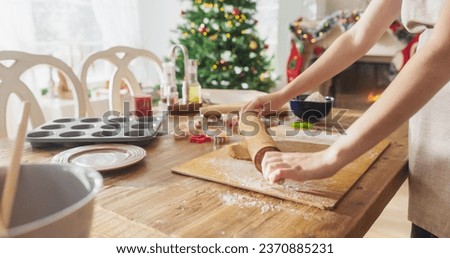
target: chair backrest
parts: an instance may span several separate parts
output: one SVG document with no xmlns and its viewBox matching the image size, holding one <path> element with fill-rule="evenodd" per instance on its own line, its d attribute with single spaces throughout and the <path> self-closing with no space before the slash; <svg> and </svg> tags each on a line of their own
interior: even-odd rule
<svg viewBox="0 0 450 258">
<path fill-rule="evenodd" d="M 44 115 L 38 102 L 30 89 L 21 79 L 22 74 L 34 67 L 38 65 L 48 65 L 57 69 L 65 76 L 72 90 L 74 98 L 75 116 L 85 117 L 89 103 L 87 89 L 84 89 L 78 78 L 70 67 L 62 61 L 52 56 L 32 54 L 18 51 L 0 51 L 0 61 L 10 61 L 11 65 L 8 66 L 0 63 L 0 115 L 3 115 L 0 119 L 0 138 L 7 137 L 6 116 L 8 99 L 13 92 L 20 100 L 30 102 L 31 106 L 30 115 L 30 119 L 32 127 L 37 127 L 45 122 Z"/>
<path fill-rule="evenodd" d="M 141 94 L 141 89 L 137 80 L 133 72 L 129 69 L 129 65 L 135 58 L 142 57 L 152 61 L 160 78 L 161 83 L 163 81 L 162 62 L 155 54 L 150 51 L 143 49 L 139 49 L 122 46 L 116 46 L 104 51 L 97 52 L 90 55 L 86 58 L 83 64 L 80 79 L 82 84 L 87 85 L 87 75 L 89 67 L 97 60 L 104 60 L 108 61 L 116 67 L 112 78 L 109 83 L 109 107 L 111 111 L 113 110 L 121 112 L 123 111 L 123 104 L 120 97 L 120 89 L 122 80 L 126 79 L 129 84 L 128 86 L 132 96 Z"/>
</svg>

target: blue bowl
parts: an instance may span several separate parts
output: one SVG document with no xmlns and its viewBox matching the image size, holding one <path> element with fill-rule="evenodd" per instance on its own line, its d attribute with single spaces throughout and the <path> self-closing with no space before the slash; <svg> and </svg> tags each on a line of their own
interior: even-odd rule
<svg viewBox="0 0 450 258">
<path fill-rule="evenodd" d="M 291 99 L 290 104 L 292 110 L 295 115 L 303 121 L 311 123 L 314 123 L 326 117 L 332 109 L 334 98 L 327 96 L 325 98 L 327 102 L 320 102 L 304 101 L 309 95 L 301 95 Z"/>
</svg>

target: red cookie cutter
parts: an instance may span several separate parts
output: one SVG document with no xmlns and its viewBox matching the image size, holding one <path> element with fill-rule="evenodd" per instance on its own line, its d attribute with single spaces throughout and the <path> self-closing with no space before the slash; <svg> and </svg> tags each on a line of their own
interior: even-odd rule
<svg viewBox="0 0 450 258">
<path fill-rule="evenodd" d="M 199 135 L 195 135 L 190 137 L 189 142 L 193 143 L 197 143 L 199 144 L 207 142 L 211 142 L 211 137 L 210 137 L 206 135 L 203 134 Z"/>
</svg>

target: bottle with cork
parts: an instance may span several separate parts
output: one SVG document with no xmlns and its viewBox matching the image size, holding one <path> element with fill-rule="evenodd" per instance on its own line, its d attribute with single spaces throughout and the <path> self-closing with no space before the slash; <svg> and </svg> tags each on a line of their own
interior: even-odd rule
<svg viewBox="0 0 450 258">
<path fill-rule="evenodd" d="M 201 92 L 201 86 L 199 82 L 198 81 L 198 77 L 197 72 L 198 64 L 197 60 L 193 59 L 189 59 L 188 64 L 188 94 L 189 98 L 188 102 L 190 103 L 194 103 L 198 104 L 202 103 Z"/>
</svg>

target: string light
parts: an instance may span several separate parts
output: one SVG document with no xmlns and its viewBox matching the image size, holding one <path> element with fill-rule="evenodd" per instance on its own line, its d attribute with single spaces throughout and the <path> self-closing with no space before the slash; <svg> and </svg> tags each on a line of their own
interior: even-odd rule
<svg viewBox="0 0 450 258">
<path fill-rule="evenodd" d="M 219 67 L 215 64 L 213 64 L 212 67 L 213 70 L 215 70 Z"/>
<path fill-rule="evenodd" d="M 226 37 L 229 38 L 231 37 L 230 33 L 226 33 Z"/>
<path fill-rule="evenodd" d="M 320 22 L 320 26 L 313 29 L 303 28 L 301 24 L 303 18 L 299 18 L 290 25 L 290 30 L 296 35 L 299 40 L 307 40 L 311 43 L 315 43 L 320 40 L 325 36 L 327 32 L 331 30 L 333 27 L 338 26 L 344 31 L 349 29 L 352 25 L 360 19 L 360 13 L 357 11 L 353 11 L 352 13 L 339 11 L 338 11 L 326 17 Z"/>
</svg>

